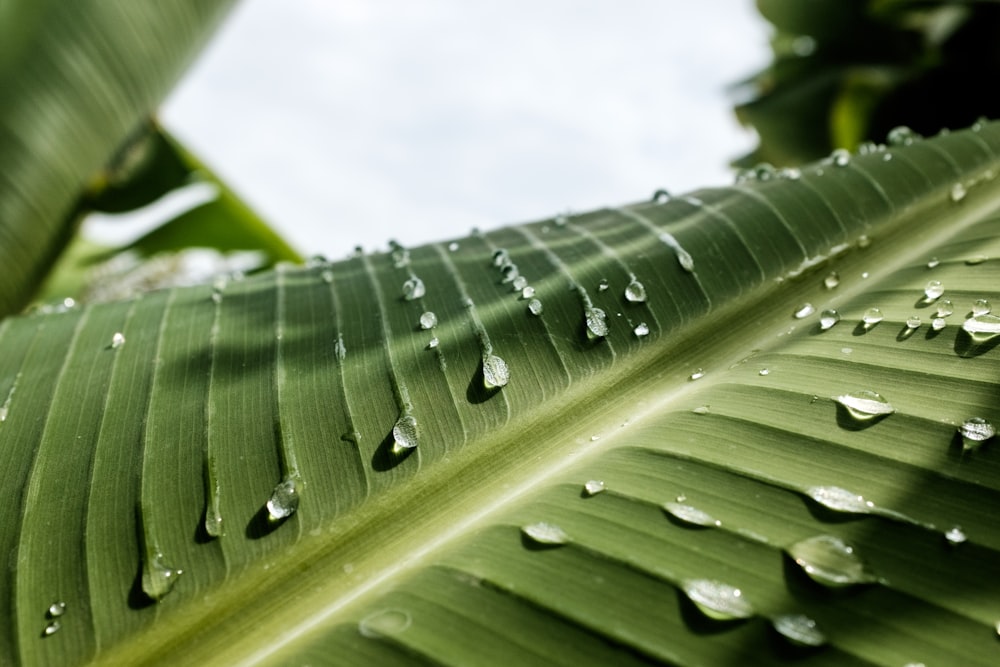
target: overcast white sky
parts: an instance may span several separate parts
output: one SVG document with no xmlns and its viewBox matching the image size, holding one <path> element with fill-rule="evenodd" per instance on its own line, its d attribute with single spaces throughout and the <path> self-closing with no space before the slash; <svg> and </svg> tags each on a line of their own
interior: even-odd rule
<svg viewBox="0 0 1000 667">
<path fill-rule="evenodd" d="M 163 121 L 305 254 L 344 255 L 359 244 L 372 251 L 393 238 L 410 245 L 467 234 L 471 227 L 487 228 L 647 198 L 659 186 L 675 192 L 731 182 L 727 161 L 752 147 L 753 135 L 737 126 L 723 89 L 768 62 L 767 33 L 750 0 L 478 0 L 244 0 L 166 104 Z"/>
</svg>

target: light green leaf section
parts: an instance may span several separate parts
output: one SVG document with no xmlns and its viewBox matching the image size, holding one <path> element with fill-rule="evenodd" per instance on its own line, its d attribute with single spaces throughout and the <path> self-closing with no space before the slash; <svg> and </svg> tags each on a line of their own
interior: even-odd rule
<svg viewBox="0 0 1000 667">
<path fill-rule="evenodd" d="M 125 136 L 153 111 L 231 4 L 230 0 L 183 0 L 120 2 L 81 0 L 68 3 L 49 0 L 9 0 L 0 10 L 0 84 L 3 95 L 0 111 L 0 263 L 6 274 L 0 286 L 0 316 L 17 311 L 28 301 L 52 263 L 70 239 L 78 221 L 71 215 L 88 179 L 108 161 Z"/>
<path fill-rule="evenodd" d="M 0 488 L 12 490 L 0 512 L 0 549 L 16 566 L 0 574 L 0 617 L 14 619 L 0 639 L 3 664 L 699 664 L 995 664 L 1000 648 L 1000 538 L 991 509 L 1000 502 L 1000 449 L 992 440 L 968 449 L 955 429 L 970 416 L 1000 422 L 998 336 L 968 335 L 961 327 L 977 298 L 1000 302 L 1000 126 L 990 125 L 725 188 L 527 224 L 447 242 L 273 272 L 213 286 L 152 293 L 136 301 L 20 318 L 0 324 L 0 400 L 10 397 L 0 431 Z M 859 391 L 879 392 L 893 413 L 857 420 L 835 399 Z M 496 356 L 510 369 L 506 386 L 487 388 L 482 363 Z M 946 298 L 954 304 L 940 331 L 929 323 Z M 923 295 L 928 280 L 941 280 L 945 294 L 933 302 Z M 822 331 L 819 312 L 836 308 L 841 322 Z M 866 329 L 861 317 L 876 306 L 885 318 Z M 625 297 L 633 281 L 644 286 L 646 301 Z M 56 601 L 67 603 L 64 615 L 45 617 Z M 425 312 L 436 313 L 436 327 L 422 328 Z M 514 289 L 515 272 L 535 293 Z"/>
</svg>

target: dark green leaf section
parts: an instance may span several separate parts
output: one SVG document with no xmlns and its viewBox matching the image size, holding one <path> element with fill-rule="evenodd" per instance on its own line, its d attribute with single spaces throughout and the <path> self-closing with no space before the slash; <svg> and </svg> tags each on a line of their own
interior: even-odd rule
<svg viewBox="0 0 1000 667">
<path fill-rule="evenodd" d="M 229 0 L 110 3 L 94 0 L 66 3 L 20 0 L 5 5 L 0 33 L 0 88 L 5 92 L 0 111 L 0 263 L 8 273 L 0 292 L 0 314 L 12 313 L 24 305 L 70 237 L 77 221 L 69 217 L 87 179 L 108 161 L 118 144 L 153 110 L 230 5 Z"/>
<path fill-rule="evenodd" d="M 962 455 L 954 425 L 975 414 L 996 420 L 996 356 L 989 342 L 969 344 L 957 328 L 970 296 L 996 297 L 997 263 L 964 264 L 971 252 L 999 255 L 995 218 L 1000 128 L 988 127 L 804 170 L 803 174 L 513 227 L 446 243 L 276 271 L 208 286 L 156 292 L 137 300 L 16 318 L 0 325 L 0 400 L 10 397 L 0 429 L 0 488 L 13 490 L 0 512 L 0 552 L 14 554 L 14 567 L 0 572 L 0 614 L 14 620 L 0 635 L 0 662 L 14 664 L 237 662 L 428 663 L 766 663 L 798 658 L 823 664 L 932 662 L 952 649 L 964 664 L 985 663 L 993 638 L 995 587 L 1000 542 L 981 508 L 1000 498 L 994 447 Z M 829 533 L 852 543 L 878 578 L 846 590 L 826 591 L 803 575 L 787 553 L 804 539 Z M 720 624 L 701 618 L 679 589 L 691 578 L 715 579 L 740 588 L 756 610 L 748 620 Z M 928 275 L 941 276 L 957 311 L 941 334 L 896 338 L 918 302 Z M 845 422 L 830 397 L 861 389 L 882 391 L 898 411 L 862 429 Z M 807 613 L 830 638 L 826 649 L 789 648 L 767 625 L 771 616 Z M 840 486 L 875 503 L 867 515 L 834 515 L 805 498 L 811 486 Z M 659 506 L 680 496 L 722 521 L 721 527 L 694 529 L 671 521 Z M 826 333 L 791 315 L 803 298 L 840 309 L 845 321 Z M 537 521 L 559 525 L 570 538 L 565 546 L 539 548 L 518 530 Z M 277 517 L 272 492 L 289 478 L 298 481 L 298 512 Z M 511 379 L 502 389 L 485 385 L 484 357 L 504 359 Z M 528 299 L 494 258 L 501 249 L 535 292 Z M 887 319 L 868 332 L 854 328 L 864 310 L 877 304 Z M 941 534 L 957 523 L 970 541 L 950 549 Z M 819 285 L 831 267 L 841 271 L 843 286 L 830 292 Z M 607 492 L 585 498 L 581 486 L 590 479 L 605 479 Z M 632 280 L 645 286 L 646 301 L 625 297 Z M 932 275 L 921 268 L 932 250 L 942 262 Z M 413 436 L 395 429 L 407 414 L 416 420 Z M 595 309 L 605 312 L 607 334 L 595 333 Z M 55 601 L 66 602 L 65 615 L 45 618 Z M 430 330 L 419 323 L 427 311 L 438 317 Z M 705 378 L 686 380 L 700 366 Z"/>
</svg>

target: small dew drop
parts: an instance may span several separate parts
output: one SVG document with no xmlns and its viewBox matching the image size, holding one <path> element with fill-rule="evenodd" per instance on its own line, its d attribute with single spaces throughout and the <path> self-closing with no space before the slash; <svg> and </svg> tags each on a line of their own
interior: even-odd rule
<svg viewBox="0 0 1000 667">
<path fill-rule="evenodd" d="M 973 303 L 972 310 L 972 315 L 975 316 L 988 315 L 991 311 L 991 305 L 989 301 L 985 299 L 978 299 Z"/>
<path fill-rule="evenodd" d="M 962 201 L 966 197 L 967 193 L 966 187 L 961 182 L 957 182 L 951 187 L 949 195 L 951 200 L 956 203 Z"/>
<path fill-rule="evenodd" d="M 834 397 L 836 401 L 846 409 L 851 417 L 858 421 L 868 421 L 894 413 L 895 409 L 886 399 L 876 392 L 868 390 L 860 390 Z"/>
<path fill-rule="evenodd" d="M 940 265 L 940 260 L 936 257 L 932 257 L 927 263 L 926 268 L 931 269 L 935 268 Z"/>
<path fill-rule="evenodd" d="M 718 581 L 703 579 L 691 579 L 682 582 L 681 587 L 683 591 L 695 606 L 707 617 L 713 620 L 725 621 L 748 618 L 754 614 L 754 609 L 750 602 L 745 599 L 740 589 Z"/>
<path fill-rule="evenodd" d="M 839 167 L 843 167 L 849 164 L 851 157 L 850 152 L 844 148 L 834 149 L 830 156 L 830 159 L 833 164 Z"/>
<path fill-rule="evenodd" d="M 865 311 L 862 317 L 862 322 L 869 327 L 876 325 L 884 319 L 881 309 L 873 307 Z"/>
<path fill-rule="evenodd" d="M 944 292 L 944 288 L 942 282 L 938 280 L 931 280 L 924 286 L 924 294 L 928 300 L 935 300 L 941 297 Z"/>
<path fill-rule="evenodd" d="M 820 322 L 819 320 L 820 329 L 824 331 L 828 330 L 840 321 L 840 315 L 835 309 L 827 309 L 822 312 L 820 316 Z"/>
<path fill-rule="evenodd" d="M 967 536 L 960 526 L 955 526 L 944 533 L 945 541 L 951 546 L 957 546 L 967 541 Z"/>
<path fill-rule="evenodd" d="M 512 280 L 512 287 L 513 291 L 521 291 L 525 289 L 528 285 L 528 281 L 526 277 L 521 275 Z"/>
<path fill-rule="evenodd" d="M 666 502 L 662 507 L 664 511 L 683 523 L 695 526 L 704 527 L 716 527 L 721 526 L 721 522 L 706 512 L 695 507 L 681 502 Z"/>
<path fill-rule="evenodd" d="M 863 234 L 857 238 L 857 247 L 860 249 L 864 249 L 870 247 L 872 241 L 870 237 L 864 234 Z"/>
<path fill-rule="evenodd" d="M 972 417 L 965 420 L 958 429 L 958 431 L 962 438 L 964 450 L 972 450 L 977 449 L 985 442 L 996 436 L 995 427 L 987 420 L 981 417 Z"/>
<path fill-rule="evenodd" d="M 906 321 L 906 325 L 907 329 L 914 330 L 920 327 L 921 323 L 921 317 L 914 315 L 909 317 Z"/>
<path fill-rule="evenodd" d="M 888 145 L 897 146 L 909 145 L 920 140 L 923 136 L 906 126 L 897 126 L 889 131 L 887 138 Z"/>
<path fill-rule="evenodd" d="M 965 260 L 965 264 L 971 266 L 978 265 L 988 261 L 989 258 L 985 255 L 980 254 L 978 255 L 970 256 Z"/>
<path fill-rule="evenodd" d="M 710 406 L 706 405 L 702 405 L 704 406 L 699 406 L 693 409 L 692 412 L 699 415 L 705 415 L 710 414 L 711 410 Z"/>
<path fill-rule="evenodd" d="M 420 315 L 419 321 L 420 329 L 427 330 L 434 328 L 438 324 L 438 320 L 436 314 L 430 311 L 427 311 Z"/>
<path fill-rule="evenodd" d="M 626 287 L 624 294 L 626 300 L 633 303 L 641 303 L 647 301 L 647 294 L 644 285 L 634 278 L 633 278 Z"/>
<path fill-rule="evenodd" d="M 503 387 L 508 384 L 510 377 L 509 369 L 505 361 L 501 358 L 491 354 L 483 357 L 483 376 L 485 388 L 489 390 Z"/>
<path fill-rule="evenodd" d="M 704 369 L 699 368 L 690 374 L 689 379 L 691 381 L 699 380 L 705 376 Z"/>
<path fill-rule="evenodd" d="M 297 480 L 293 478 L 288 478 L 276 485 L 266 505 L 270 520 L 275 521 L 279 521 L 287 518 L 297 511 L 299 504 L 299 484 Z"/>
<path fill-rule="evenodd" d="M 436 337 L 432 337 L 434 338 L 431 338 L 427 345 L 427 349 L 433 349 L 439 346 L 439 339 Z"/>
<path fill-rule="evenodd" d="M 459 243 L 455 242 L 450 242 L 447 247 L 450 252 L 454 252 L 459 251 L 460 247 Z"/>
<path fill-rule="evenodd" d="M 63 601 L 56 601 L 49 606 L 46 612 L 46 616 L 49 618 L 56 618 L 62 616 L 66 612 L 67 604 Z"/>
<path fill-rule="evenodd" d="M 598 291 L 604 291 L 608 289 L 609 287 L 609 282 L 607 279 L 603 279 L 599 282 L 597 287 Z"/>
<path fill-rule="evenodd" d="M 838 588 L 877 581 L 852 547 L 838 537 L 830 535 L 820 535 L 797 542 L 788 549 L 789 554 L 799 567 L 813 580 L 829 588 Z"/>
<path fill-rule="evenodd" d="M 543 307 L 541 301 L 537 299 L 531 299 L 529 302 L 527 307 L 529 312 L 533 315 L 538 316 L 543 312 Z"/>
<path fill-rule="evenodd" d="M 529 285 L 524 287 L 521 291 L 521 298 L 526 299 L 532 299 L 535 295 L 536 291 L 534 287 Z"/>
<path fill-rule="evenodd" d="M 810 303 L 804 303 L 797 308 L 794 313 L 795 319 L 802 319 L 807 317 L 811 315 L 815 312 L 815 307 Z"/>
<path fill-rule="evenodd" d="M 596 480 L 592 479 L 587 481 L 584 485 L 584 491 L 587 496 L 592 496 L 604 492 L 606 488 L 605 482 L 601 480 Z"/>
<path fill-rule="evenodd" d="M 647 336 L 650 332 L 649 328 L 647 324 L 643 322 L 635 326 L 633 330 L 634 335 L 641 338 Z"/>
<path fill-rule="evenodd" d="M 372 639 L 400 634 L 408 629 L 412 622 L 411 616 L 405 611 L 397 609 L 385 609 L 374 612 L 362 619 L 358 624 L 358 632 L 363 636 Z"/>
<path fill-rule="evenodd" d="M 392 434 L 394 440 L 392 451 L 393 455 L 398 455 L 404 452 L 413 450 L 418 444 L 418 439 L 417 422 L 416 418 L 409 414 L 403 414 L 397 421 L 393 427 Z"/>
<path fill-rule="evenodd" d="M 117 332 L 113 334 L 111 342 L 111 348 L 114 349 L 121 348 L 125 343 L 125 337 L 121 332 Z"/>
<path fill-rule="evenodd" d="M 43 636 L 48 637 L 53 635 L 58 632 L 62 628 L 60 620 L 51 620 L 46 626 L 43 631 Z"/>
<path fill-rule="evenodd" d="M 801 614 L 790 614 L 775 617 L 772 621 L 772 628 L 793 645 L 805 647 L 819 647 L 824 645 L 827 640 L 825 635 L 818 629 L 816 621 L 809 617 Z"/>
<path fill-rule="evenodd" d="M 828 274 L 824 279 L 823 284 L 826 289 L 833 289 L 840 285 L 840 277 L 838 273 L 834 271 Z"/>
<path fill-rule="evenodd" d="M 770 370 L 766 368 L 763 368 L 758 371 L 758 375 L 761 376 L 765 376 L 769 375 L 770 371 Z"/>
<path fill-rule="evenodd" d="M 494 251 L 492 258 L 493 264 L 494 266 L 499 268 L 505 264 L 510 262 L 509 254 L 506 249 L 501 248 Z"/>
<path fill-rule="evenodd" d="M 421 279 L 417 277 L 412 277 L 405 281 L 402 288 L 404 298 L 407 300 L 415 300 L 421 298 L 425 295 L 426 291 L 425 285 Z"/>
<path fill-rule="evenodd" d="M 944 318 L 940 317 L 936 317 L 932 319 L 931 326 L 934 331 L 938 331 L 943 330 L 946 326 L 946 322 Z"/>
<path fill-rule="evenodd" d="M 564 545 L 570 541 L 569 536 L 559 527 L 555 525 L 543 522 L 539 522 L 522 526 L 521 531 L 524 536 L 536 543 L 542 545 Z"/>
<path fill-rule="evenodd" d="M 326 269 L 321 272 L 321 278 L 324 283 L 331 284 L 334 278 L 334 274 L 332 270 Z"/>
<path fill-rule="evenodd" d="M 937 317 L 947 317 L 953 314 L 953 304 L 949 299 L 944 299 L 937 304 L 936 313 Z"/>
<path fill-rule="evenodd" d="M 585 311 L 586 334 L 589 340 L 595 340 L 607 336 L 609 331 L 605 312 L 601 308 L 589 307 Z"/>
</svg>

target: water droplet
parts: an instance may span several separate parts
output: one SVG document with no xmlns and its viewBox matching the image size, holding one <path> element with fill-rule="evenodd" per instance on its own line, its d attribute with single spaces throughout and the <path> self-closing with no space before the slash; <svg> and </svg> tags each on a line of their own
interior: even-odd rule
<svg viewBox="0 0 1000 667">
<path fill-rule="evenodd" d="M 716 527 L 721 526 L 721 521 L 716 519 L 706 512 L 695 507 L 681 502 L 668 502 L 663 504 L 662 508 L 669 514 L 685 524 L 704 527 Z"/>
<path fill-rule="evenodd" d="M 692 412 L 699 415 L 705 415 L 710 414 L 711 410 L 710 406 L 706 405 L 702 405 L 704 406 L 699 406 L 693 409 Z"/>
<path fill-rule="evenodd" d="M 535 288 L 529 285 L 524 287 L 521 291 L 521 298 L 525 299 L 529 299 L 533 298 L 536 292 Z"/>
<path fill-rule="evenodd" d="M 460 247 L 459 243 L 455 242 L 450 242 L 447 247 L 450 252 L 454 252 L 459 251 Z"/>
<path fill-rule="evenodd" d="M 507 250 L 502 248 L 501 248 L 494 251 L 493 256 L 493 263 L 495 267 L 500 267 L 510 262 L 510 258 Z"/>
<path fill-rule="evenodd" d="M 703 579 L 690 579 L 682 582 L 681 587 L 686 595 L 705 616 L 711 619 L 724 621 L 747 618 L 751 617 L 754 613 L 753 605 L 744 598 L 740 589 L 718 581 Z"/>
<path fill-rule="evenodd" d="M 501 272 L 503 276 L 503 283 L 511 283 L 517 280 L 520 276 L 518 267 L 514 263 L 509 263 L 501 266 Z"/>
<path fill-rule="evenodd" d="M 651 332 L 648 326 L 644 321 L 635 326 L 633 330 L 635 336 L 642 338 L 646 336 Z"/>
<path fill-rule="evenodd" d="M 424 330 L 428 330 L 437 326 L 438 320 L 436 314 L 430 311 L 428 311 L 421 314 L 419 321 L 420 328 Z"/>
<path fill-rule="evenodd" d="M 936 257 L 932 257 L 927 263 L 927 268 L 930 269 L 936 268 L 940 264 L 940 260 Z"/>
<path fill-rule="evenodd" d="M 406 611 L 395 609 L 385 609 L 374 612 L 358 622 L 358 630 L 361 635 L 368 638 L 377 638 L 388 636 L 397 635 L 407 630 L 412 622 L 411 616 Z"/>
<path fill-rule="evenodd" d="M 334 346 L 334 350 L 338 360 L 343 361 L 346 357 L 347 350 L 343 340 L 342 334 L 338 334 L 337 340 Z"/>
<path fill-rule="evenodd" d="M 825 635 L 818 629 L 816 621 L 809 617 L 801 614 L 790 614 L 775 617 L 772 621 L 772 627 L 781 635 L 793 644 L 806 647 L 818 647 L 824 645 L 827 640 Z"/>
<path fill-rule="evenodd" d="M 334 272 L 330 269 L 326 269 L 321 272 L 321 278 L 324 283 L 331 284 L 334 278 Z"/>
<path fill-rule="evenodd" d="M 823 284 L 826 289 L 833 289 L 840 285 L 840 278 L 839 273 L 834 271 L 828 274 L 824 279 Z"/>
<path fill-rule="evenodd" d="M 633 303 L 638 303 L 645 302 L 647 298 L 647 294 L 644 285 L 634 278 L 633 278 L 626 287 L 624 294 L 626 300 Z"/>
<path fill-rule="evenodd" d="M 897 126 L 889 131 L 887 138 L 887 142 L 891 145 L 896 146 L 909 145 L 923 138 L 921 135 L 906 126 Z"/>
<path fill-rule="evenodd" d="M 950 299 L 945 299 L 940 301 L 937 305 L 936 312 L 937 317 L 947 317 L 953 314 L 953 304 Z"/>
<path fill-rule="evenodd" d="M 400 247 L 396 247 L 391 254 L 394 268 L 404 268 L 410 264 L 410 255 L 407 249 Z"/>
<path fill-rule="evenodd" d="M 956 203 L 961 201 L 967 196 L 967 191 L 964 185 L 957 181 L 951 188 L 949 194 L 951 201 L 956 202 Z"/>
<path fill-rule="evenodd" d="M 117 332 L 113 334 L 111 342 L 111 348 L 116 349 L 122 347 L 125 343 L 125 337 L 121 332 Z"/>
<path fill-rule="evenodd" d="M 811 315 L 815 312 L 815 307 L 810 303 L 804 303 L 797 308 L 794 313 L 794 317 L 797 319 L 802 319 L 807 317 Z"/>
<path fill-rule="evenodd" d="M 822 312 L 820 316 L 820 322 L 819 320 L 820 329 L 824 331 L 828 330 L 840 321 L 840 315 L 835 309 L 827 309 Z"/>
<path fill-rule="evenodd" d="M 48 637 L 53 635 L 58 632 L 62 628 L 60 620 L 53 620 L 47 624 L 43 631 L 43 636 Z"/>
<path fill-rule="evenodd" d="M 428 343 L 427 345 L 427 349 L 432 349 L 436 348 L 439 344 L 439 340 L 437 337 L 433 337 Z"/>
<path fill-rule="evenodd" d="M 867 234 L 863 234 L 857 238 L 857 247 L 860 249 L 864 249 L 870 247 L 872 240 Z"/>
<path fill-rule="evenodd" d="M 988 315 L 991 311 L 991 305 L 989 301 L 985 299 L 978 299 L 973 303 L 972 310 L 972 315 L 975 316 Z"/>
<path fill-rule="evenodd" d="M 944 292 L 944 288 L 942 282 L 938 280 L 931 280 L 924 286 L 924 294 L 928 300 L 935 300 L 941 297 Z"/>
<path fill-rule="evenodd" d="M 867 421 L 895 413 L 895 408 L 877 392 L 866 390 L 860 390 L 834 397 L 837 402 L 846 408 L 852 418 L 859 421 Z"/>
<path fill-rule="evenodd" d="M 515 291 L 521 291 L 527 287 L 528 283 L 527 278 L 522 275 L 520 275 L 512 281 L 512 289 Z"/>
<path fill-rule="evenodd" d="M 601 480 L 592 480 L 587 481 L 584 485 L 584 492 L 589 496 L 593 496 L 606 490 L 605 482 Z"/>
<path fill-rule="evenodd" d="M 956 546 L 967 541 L 968 538 L 960 526 L 955 526 L 945 532 L 944 537 L 948 544 L 952 546 Z"/>
<path fill-rule="evenodd" d="M 906 325 L 907 329 L 913 330 L 917 329 L 921 324 L 921 317 L 913 315 L 906 319 Z"/>
<path fill-rule="evenodd" d="M 893 156 L 891 153 L 887 152 L 883 154 L 883 161 L 887 162 L 892 160 Z"/>
<path fill-rule="evenodd" d="M 989 260 L 988 256 L 980 254 L 969 257 L 965 260 L 965 264 L 970 266 L 979 265 Z"/>
<path fill-rule="evenodd" d="M 940 331 L 946 327 L 946 322 L 943 318 L 939 317 L 932 318 L 931 326 L 934 331 Z"/>
<path fill-rule="evenodd" d="M 543 522 L 529 524 L 521 527 L 521 531 L 523 535 L 538 544 L 545 545 L 562 545 L 568 543 L 570 540 L 569 536 L 559 527 L 555 525 Z"/>
<path fill-rule="evenodd" d="M 851 156 L 849 151 L 842 148 L 840 148 L 833 151 L 830 156 L 830 161 L 835 165 L 841 167 L 847 166 L 850 162 Z"/>
<path fill-rule="evenodd" d="M 293 478 L 288 478 L 276 485 L 266 505 L 270 520 L 275 521 L 279 521 L 285 519 L 295 513 L 299 505 L 299 484 L 297 480 Z"/>
<path fill-rule="evenodd" d="M 502 387 L 508 384 L 510 377 L 509 369 L 505 361 L 497 356 L 491 354 L 483 357 L 483 375 L 485 388 L 489 390 Z"/>
<path fill-rule="evenodd" d="M 594 307 L 587 307 L 585 311 L 586 331 L 588 339 L 593 340 L 607 336 L 609 331 L 605 313 L 602 309 Z"/>
<path fill-rule="evenodd" d="M 810 578 L 823 585 L 832 588 L 838 588 L 877 581 L 853 548 L 838 537 L 830 535 L 820 535 L 797 542 L 788 549 L 788 553 Z"/>
<path fill-rule="evenodd" d="M 222 292 L 214 289 L 211 295 L 211 299 L 214 303 L 219 304 L 222 302 L 223 298 Z"/>
<path fill-rule="evenodd" d="M 56 601 L 49 606 L 46 612 L 46 616 L 49 618 L 54 618 L 62 616 L 65 613 L 67 606 L 64 601 Z"/>
<path fill-rule="evenodd" d="M 607 279 L 603 279 L 599 282 L 597 287 L 598 291 L 604 291 L 608 289 L 609 287 L 609 282 Z"/>
<path fill-rule="evenodd" d="M 962 325 L 963 330 L 972 336 L 977 339 L 988 339 L 1000 333 L 1000 317 L 988 314 L 968 318 Z"/>
<path fill-rule="evenodd" d="M 865 311 L 862 317 L 862 322 L 868 327 L 874 326 L 884 319 L 882 312 L 879 308 L 872 307 Z"/>
<path fill-rule="evenodd" d="M 652 202 L 657 203 L 663 203 L 670 200 L 671 196 L 667 190 L 662 188 L 654 191 L 652 198 Z"/>
<path fill-rule="evenodd" d="M 796 168 L 789 168 L 781 168 L 776 174 L 778 178 L 783 179 L 794 181 L 800 180 L 801 176 L 801 171 Z"/>
<path fill-rule="evenodd" d="M 537 299 L 531 299 L 528 304 L 528 311 L 532 314 L 538 316 L 543 312 L 543 307 L 541 301 Z"/>
<path fill-rule="evenodd" d="M 689 380 L 694 381 L 703 378 L 705 374 L 704 369 L 699 368 L 692 372 L 689 377 Z"/>
<path fill-rule="evenodd" d="M 986 419 L 979 417 L 972 417 L 965 420 L 958 429 L 963 441 L 963 449 L 968 450 L 977 449 L 986 441 L 992 438 L 996 435 L 995 427 Z"/>
<path fill-rule="evenodd" d="M 875 505 L 862 496 L 840 487 L 832 486 L 815 486 L 807 489 L 806 494 L 816 502 L 830 509 L 841 512 L 867 514 L 872 513 L 875 509 Z"/>
<path fill-rule="evenodd" d="M 404 282 L 402 290 L 403 290 L 403 295 L 406 300 L 413 300 L 421 298 L 425 295 L 426 291 L 423 281 L 419 278 L 414 276 Z"/>
<path fill-rule="evenodd" d="M 144 593 L 154 601 L 158 601 L 172 590 L 183 570 L 171 567 L 165 564 L 161 553 L 155 553 L 146 561 L 142 576 L 142 588 Z"/>
<path fill-rule="evenodd" d="M 393 454 L 398 455 L 404 452 L 416 448 L 418 444 L 418 439 L 417 422 L 416 418 L 409 414 L 403 414 L 397 421 L 393 427 L 392 432 L 394 440 L 392 451 Z"/>
<path fill-rule="evenodd" d="M 766 368 L 763 368 L 758 371 L 758 375 L 761 376 L 765 376 L 769 375 L 770 371 L 770 370 Z"/>
</svg>

